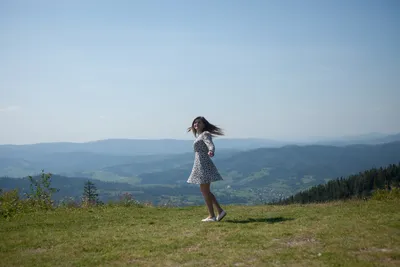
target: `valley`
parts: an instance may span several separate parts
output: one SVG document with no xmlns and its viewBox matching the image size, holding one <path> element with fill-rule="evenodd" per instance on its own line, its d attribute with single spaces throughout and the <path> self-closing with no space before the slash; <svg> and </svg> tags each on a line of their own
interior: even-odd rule
<svg viewBox="0 0 400 267">
<path fill-rule="evenodd" d="M 54 147 L 45 146 L 36 150 L 29 146 L 19 146 L 7 154 L 10 146 L 0 146 L 0 188 L 6 189 L 19 188 L 22 194 L 29 186 L 27 175 L 38 175 L 43 170 L 53 174 L 52 183 L 59 191 L 53 196 L 58 202 L 69 198 L 78 199 L 82 196 L 84 182 L 89 179 L 96 184 L 102 201 L 117 199 L 126 191 L 141 201 L 149 201 L 156 205 L 165 205 L 184 206 L 204 203 L 197 186 L 185 183 L 193 165 L 193 155 L 192 151 L 172 154 L 144 154 L 136 155 L 133 151 L 129 156 L 124 149 L 117 153 L 118 141 L 116 147 L 110 146 L 108 154 L 97 148 L 97 153 L 93 148 L 84 151 L 80 148 L 71 148 L 59 144 Z M 353 144 L 344 146 L 322 145 L 286 145 L 278 147 L 262 147 L 252 148 L 248 140 L 243 143 L 230 141 L 233 148 L 229 149 L 218 143 L 223 139 L 215 141 L 217 149 L 214 161 L 225 180 L 211 185 L 222 204 L 237 204 L 248 205 L 265 203 L 288 196 L 311 187 L 339 177 L 345 177 L 373 167 L 380 167 L 400 162 L 400 141 L 386 143 L 368 144 Z"/>
</svg>

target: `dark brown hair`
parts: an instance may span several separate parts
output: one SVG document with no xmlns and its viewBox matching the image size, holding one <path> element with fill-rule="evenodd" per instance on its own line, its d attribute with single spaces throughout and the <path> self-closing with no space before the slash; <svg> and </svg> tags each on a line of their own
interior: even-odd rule
<svg viewBox="0 0 400 267">
<path fill-rule="evenodd" d="M 197 116 L 193 121 L 191 127 L 188 128 L 188 132 L 192 131 L 195 137 L 197 134 L 197 132 L 195 128 L 194 127 L 195 122 L 200 120 L 201 121 L 203 122 L 204 126 L 203 132 L 206 131 L 210 132 L 211 135 L 217 135 L 221 136 L 225 134 L 224 133 L 223 130 L 215 125 L 214 125 L 207 121 L 204 117 L 200 116 Z"/>
</svg>

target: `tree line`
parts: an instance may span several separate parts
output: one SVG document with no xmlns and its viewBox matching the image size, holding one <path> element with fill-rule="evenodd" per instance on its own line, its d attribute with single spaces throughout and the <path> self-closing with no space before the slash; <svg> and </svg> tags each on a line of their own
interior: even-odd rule
<svg viewBox="0 0 400 267">
<path fill-rule="evenodd" d="M 341 177 L 330 181 L 325 184 L 321 184 L 310 188 L 310 189 L 295 194 L 287 198 L 274 201 L 270 204 L 290 204 L 299 203 L 303 204 L 307 203 L 324 202 L 336 200 L 341 200 L 353 198 L 366 198 L 371 196 L 374 191 L 381 189 L 391 190 L 393 188 L 398 188 L 400 185 L 400 163 L 398 164 L 391 164 L 384 168 L 383 167 L 377 168 L 373 168 L 345 178 Z"/>
</svg>

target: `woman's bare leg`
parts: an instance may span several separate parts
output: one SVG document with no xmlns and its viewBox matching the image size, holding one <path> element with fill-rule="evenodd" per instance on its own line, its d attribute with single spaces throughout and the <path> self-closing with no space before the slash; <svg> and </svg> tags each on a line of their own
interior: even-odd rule
<svg viewBox="0 0 400 267">
<path fill-rule="evenodd" d="M 200 189 L 206 204 L 208 209 L 209 214 L 209 218 L 215 217 L 215 215 L 213 207 L 213 200 L 212 195 L 210 191 L 210 184 L 201 184 L 200 187 Z"/>
<path fill-rule="evenodd" d="M 223 210 L 219 204 L 214 194 L 210 192 L 211 198 L 213 203 L 216 207 L 219 214 L 223 211 Z"/>
</svg>

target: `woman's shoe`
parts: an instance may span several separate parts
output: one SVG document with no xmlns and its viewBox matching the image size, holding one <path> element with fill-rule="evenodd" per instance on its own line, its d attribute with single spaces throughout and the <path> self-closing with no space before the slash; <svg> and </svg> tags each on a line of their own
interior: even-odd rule
<svg viewBox="0 0 400 267">
<path fill-rule="evenodd" d="M 218 215 L 216 219 L 217 221 L 221 221 L 226 215 L 227 214 L 224 210 L 219 214 Z"/>
<path fill-rule="evenodd" d="M 215 222 L 216 220 L 216 218 L 214 217 L 210 218 L 206 218 L 201 221 L 205 222 Z"/>
</svg>

